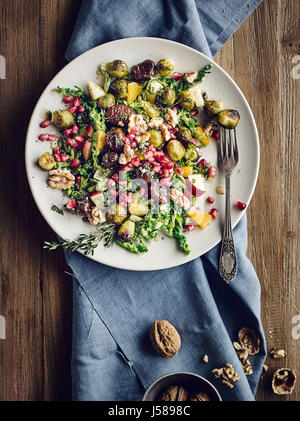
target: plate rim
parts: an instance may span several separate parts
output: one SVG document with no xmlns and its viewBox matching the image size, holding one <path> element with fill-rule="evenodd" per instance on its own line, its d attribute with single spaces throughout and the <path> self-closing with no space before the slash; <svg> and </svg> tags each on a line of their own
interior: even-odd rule
<svg viewBox="0 0 300 421">
<path fill-rule="evenodd" d="M 210 57 L 199 51 L 185 44 L 164 38 L 152 37 L 129 37 L 110 41 L 96 46 L 82 53 L 63 66 L 61 70 L 57 72 L 43 90 L 38 99 L 34 107 L 27 127 L 24 152 L 25 158 L 25 164 L 26 174 L 32 197 L 40 213 L 48 225 L 54 232 L 58 236 L 57 230 L 53 228 L 52 224 L 48 221 L 47 213 L 42 210 L 38 203 L 38 199 L 34 193 L 34 191 L 31 178 L 29 174 L 30 170 L 30 163 L 28 157 L 28 152 L 30 141 L 29 133 L 33 124 L 33 119 L 35 115 L 42 97 L 49 88 L 53 80 L 57 77 L 75 62 L 87 54 L 104 46 L 121 43 L 132 42 L 137 40 L 142 41 L 156 41 L 168 44 L 170 43 L 187 49 L 194 53 L 196 53 L 218 69 L 236 88 L 248 111 L 255 134 L 254 139 L 257 152 L 257 159 L 255 162 L 255 174 L 253 178 L 254 181 L 252 187 L 249 191 L 249 198 L 246 209 L 240 213 L 232 227 L 234 229 L 246 212 L 252 199 L 257 183 L 260 165 L 260 144 L 258 131 L 252 110 L 246 98 L 238 84 L 235 81 L 223 68 Z M 208 250 L 196 257 L 189 259 L 188 256 L 186 261 L 179 264 L 173 264 L 166 266 L 149 269 L 132 268 L 130 265 L 124 267 L 124 265 L 120 266 L 102 262 L 93 255 L 86 255 L 81 251 L 77 251 L 82 255 L 98 263 L 114 268 L 139 272 L 163 270 L 181 266 L 198 258 L 210 251 L 222 241 L 222 238 Z"/>
</svg>

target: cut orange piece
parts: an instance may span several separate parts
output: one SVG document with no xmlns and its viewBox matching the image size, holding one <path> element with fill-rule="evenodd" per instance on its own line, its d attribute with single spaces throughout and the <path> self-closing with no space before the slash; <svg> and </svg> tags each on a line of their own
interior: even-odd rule
<svg viewBox="0 0 300 421">
<path fill-rule="evenodd" d="M 198 225 L 202 224 L 202 222 L 204 217 L 204 213 L 203 213 L 199 211 L 191 211 L 193 212 L 188 212 L 187 215 L 194 220 L 197 224 Z"/>
<path fill-rule="evenodd" d="M 212 216 L 210 214 L 206 213 L 203 216 L 203 218 L 200 224 L 199 223 L 200 228 L 206 228 L 209 224 L 212 219 Z"/>
<path fill-rule="evenodd" d="M 127 100 L 129 104 L 135 101 L 135 100 L 141 92 L 142 88 L 138 83 L 134 82 L 130 82 L 129 84 L 128 82 L 128 91 Z"/>
<path fill-rule="evenodd" d="M 188 176 L 193 174 L 193 168 L 188 166 L 182 166 L 184 167 L 180 167 L 183 171 L 182 175 L 183 175 L 184 178 L 187 178 Z"/>
</svg>

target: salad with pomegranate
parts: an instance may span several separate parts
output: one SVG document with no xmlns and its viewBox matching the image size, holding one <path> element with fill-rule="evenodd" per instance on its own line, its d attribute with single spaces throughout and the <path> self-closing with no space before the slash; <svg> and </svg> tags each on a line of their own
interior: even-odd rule
<svg viewBox="0 0 300 421">
<path fill-rule="evenodd" d="M 194 230 L 196 226 L 204 229 L 217 215 L 217 209 L 212 208 L 208 214 L 203 211 L 205 181 L 215 176 L 218 170 L 203 158 L 201 149 L 210 143 L 210 137 L 219 138 L 218 122 L 227 127 L 235 127 L 239 119 L 238 113 L 224 108 L 222 102 L 208 99 L 201 89 L 201 83 L 206 74 L 210 72 L 211 64 L 199 70 L 182 74 L 175 71 L 174 63 L 168 59 L 161 59 L 157 64 L 149 59 L 130 68 L 122 59 L 101 64 L 99 70 L 102 75 L 103 83 L 88 82 L 86 91 L 76 86 L 72 89 L 59 87 L 54 90 L 63 96 L 64 108 L 49 113 L 48 118 L 40 124 L 45 129 L 52 124 L 59 130 L 60 135 L 41 133 L 39 141 L 49 141 L 51 149 L 40 157 L 38 163 L 42 170 L 48 171 L 48 184 L 50 188 L 61 190 L 66 197 L 65 210 L 59 209 L 54 204 L 52 209 L 62 215 L 67 211 L 77 214 L 90 224 L 95 226 L 95 231 L 88 234 L 81 234 L 75 241 L 64 239 L 58 243 L 45 242 L 44 247 L 53 250 L 60 246 L 92 255 L 101 240 L 107 247 L 115 243 L 136 254 L 147 252 L 149 242 L 157 238 L 161 231 L 176 240 L 180 249 L 188 255 L 190 251 L 184 232 Z M 200 125 L 200 117 L 205 119 L 205 124 Z"/>
</svg>

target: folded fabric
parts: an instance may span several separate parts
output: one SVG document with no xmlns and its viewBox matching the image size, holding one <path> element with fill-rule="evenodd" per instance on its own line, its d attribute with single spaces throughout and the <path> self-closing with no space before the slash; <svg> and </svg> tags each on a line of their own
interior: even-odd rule
<svg viewBox="0 0 300 421">
<path fill-rule="evenodd" d="M 253 400 L 266 353 L 264 335 L 260 320 L 260 285 L 254 270 L 246 256 L 247 242 L 246 218 L 243 218 L 234 231 L 239 267 L 237 275 L 228 286 L 220 277 L 218 271 L 219 245 L 200 258 L 176 268 L 151 272 L 138 272 L 115 269 L 95 262 L 78 253 L 66 252 L 66 258 L 75 276 L 73 299 L 73 349 L 72 356 L 73 400 L 140 400 L 146 388 L 159 376 L 174 371 L 189 371 L 200 374 L 212 381 L 220 392 L 223 400 Z M 189 0 L 173 1 L 152 0 L 150 4 L 141 0 L 123 1 L 109 0 L 84 0 L 66 56 L 69 60 L 90 48 L 114 39 L 136 36 L 154 36 L 177 40 L 193 47 L 208 55 L 214 55 L 223 44 L 261 1 L 214 0 L 200 1 Z M 153 353 L 148 334 L 150 326 L 155 319 L 166 319 L 176 327 L 181 335 L 182 346 L 178 355 L 170 359 L 165 359 Z M 237 338 L 238 329 L 245 326 L 252 328 L 259 332 L 261 340 L 260 354 L 250 357 L 254 373 L 246 377 L 232 344 Z M 232 391 L 213 377 L 212 369 L 221 367 L 230 362 L 240 375 L 240 380 Z M 202 361 L 203 354 L 209 355 L 208 364 Z"/>
</svg>

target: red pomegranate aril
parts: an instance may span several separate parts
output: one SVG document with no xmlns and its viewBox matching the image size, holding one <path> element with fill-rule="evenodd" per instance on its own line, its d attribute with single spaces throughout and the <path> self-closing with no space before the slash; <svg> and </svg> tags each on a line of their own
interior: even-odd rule
<svg viewBox="0 0 300 421">
<path fill-rule="evenodd" d="M 84 138 L 80 135 L 78 135 L 74 137 L 74 139 L 78 144 L 82 144 L 84 142 Z"/>
<path fill-rule="evenodd" d="M 67 209 L 73 209 L 75 207 L 76 203 L 74 199 L 70 199 L 67 204 L 67 206 L 66 204 Z"/>
<path fill-rule="evenodd" d="M 192 115 L 190 116 L 194 116 L 198 115 L 199 111 L 196 109 L 192 109 L 190 113 Z"/>
<path fill-rule="evenodd" d="M 45 120 L 40 123 L 40 127 L 44 128 L 48 127 L 51 123 L 52 122 L 48 119 Z"/>
<path fill-rule="evenodd" d="M 76 148 L 78 147 L 78 144 L 75 139 L 71 138 L 67 138 L 66 143 L 67 146 L 70 146 L 75 149 Z"/>
<path fill-rule="evenodd" d="M 61 158 L 60 154 L 54 154 L 55 161 L 57 162 L 61 162 Z"/>
<path fill-rule="evenodd" d="M 67 162 L 70 158 L 70 156 L 66 154 L 62 154 L 60 155 L 61 161 L 62 162 Z"/>
<path fill-rule="evenodd" d="M 152 153 L 156 152 L 156 150 L 154 146 L 152 145 L 151 144 L 148 148 L 148 150 L 154 152 Z"/>
<path fill-rule="evenodd" d="M 72 114 L 75 114 L 77 110 L 77 107 L 76 106 L 72 106 L 69 108 L 69 112 Z"/>
<path fill-rule="evenodd" d="M 220 139 L 220 131 L 218 130 L 214 130 L 212 134 L 212 137 L 217 140 Z"/>
<path fill-rule="evenodd" d="M 48 134 L 42 134 L 40 135 L 39 135 L 38 139 L 42 141 L 44 141 L 48 140 Z"/>
<path fill-rule="evenodd" d="M 55 147 L 54 150 L 54 154 L 59 154 L 60 156 L 61 152 L 61 151 L 59 147 Z"/>
<path fill-rule="evenodd" d="M 75 169 L 79 167 L 80 163 L 80 160 L 77 158 L 75 158 L 71 163 L 71 167 Z"/>
<path fill-rule="evenodd" d="M 78 133 L 79 129 L 80 128 L 76 125 L 73 125 L 71 128 L 71 133 L 75 135 L 76 134 Z"/>
<path fill-rule="evenodd" d="M 147 151 L 144 155 L 145 159 L 148 160 L 150 159 L 148 158 L 153 158 L 153 152 L 151 151 Z"/>
<path fill-rule="evenodd" d="M 208 169 L 208 176 L 211 177 L 215 177 L 217 175 L 218 171 L 216 167 L 214 166 L 210 166 Z"/>
<path fill-rule="evenodd" d="M 160 165 L 156 164 L 154 164 L 152 168 L 152 171 L 157 172 L 159 172 L 161 168 Z"/>
<path fill-rule="evenodd" d="M 81 177 L 80 176 L 76 176 L 75 179 L 76 183 L 79 184 L 80 184 L 81 181 Z"/>
<path fill-rule="evenodd" d="M 79 105 L 78 108 L 78 112 L 80 112 L 81 113 L 85 111 L 85 108 L 81 105 Z"/>
<path fill-rule="evenodd" d="M 177 174 L 182 175 L 184 174 L 184 170 L 183 169 L 179 167 L 180 168 L 176 168 L 175 171 Z"/>
<path fill-rule="evenodd" d="M 218 210 L 215 208 L 213 208 L 209 211 L 211 212 L 209 212 L 213 219 L 217 219 L 218 215 Z"/>
<path fill-rule="evenodd" d="M 171 161 L 168 162 L 164 164 L 164 169 L 171 170 L 169 169 L 173 169 L 174 165 L 175 164 Z"/>
<path fill-rule="evenodd" d="M 140 165 L 140 161 L 139 157 L 134 157 L 131 162 L 132 162 L 132 164 L 136 167 L 138 167 Z"/>
<path fill-rule="evenodd" d="M 215 200 L 215 198 L 211 196 L 208 196 L 206 200 L 207 200 L 208 203 L 213 204 Z"/>
<path fill-rule="evenodd" d="M 64 97 L 63 101 L 65 104 L 69 104 L 73 102 L 74 98 L 72 95 L 68 95 Z"/>
<path fill-rule="evenodd" d="M 177 80 L 181 79 L 182 75 L 183 74 L 179 72 L 175 72 L 169 77 L 175 80 Z"/>
<path fill-rule="evenodd" d="M 201 159 L 199 163 L 198 162 L 198 167 L 203 168 L 205 168 L 207 164 L 207 161 L 205 159 Z"/>
<path fill-rule="evenodd" d="M 66 136 L 66 137 L 70 135 L 71 133 L 72 135 L 72 129 L 71 128 L 69 129 L 65 129 L 64 132 L 64 136 Z"/>
<path fill-rule="evenodd" d="M 131 141 L 130 145 L 131 147 L 131 148 L 135 149 L 138 145 L 136 141 Z"/>
<path fill-rule="evenodd" d="M 113 181 L 118 182 L 119 180 L 119 175 L 116 173 L 112 175 L 111 178 Z"/>
<path fill-rule="evenodd" d="M 185 228 L 186 231 L 190 232 L 194 230 L 195 229 L 195 225 L 187 225 Z"/>
<path fill-rule="evenodd" d="M 162 177 L 169 177 L 169 171 L 167 169 L 163 169 L 162 175 L 164 176 Z"/>
<path fill-rule="evenodd" d="M 110 191 L 110 195 L 114 197 L 115 198 L 117 198 L 118 194 L 118 192 L 116 190 L 112 189 Z"/>
<path fill-rule="evenodd" d="M 75 107 L 79 107 L 81 104 L 81 102 L 79 98 L 77 96 L 74 100 L 74 105 Z"/>
<path fill-rule="evenodd" d="M 243 210 L 246 208 L 246 204 L 242 202 L 238 201 L 235 203 L 235 204 L 238 209 Z"/>
<path fill-rule="evenodd" d="M 53 142 L 57 140 L 57 136 L 52 134 L 49 134 L 48 137 L 47 141 L 52 141 L 50 142 L 54 141 Z"/>
</svg>

